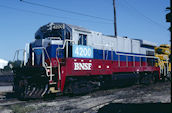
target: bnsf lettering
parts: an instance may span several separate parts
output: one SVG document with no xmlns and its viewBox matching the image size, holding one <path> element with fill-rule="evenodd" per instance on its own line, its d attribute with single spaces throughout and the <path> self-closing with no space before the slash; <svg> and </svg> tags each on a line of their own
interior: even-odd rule
<svg viewBox="0 0 172 113">
<path fill-rule="evenodd" d="M 91 70 L 92 63 L 74 63 L 74 70 Z"/>
</svg>

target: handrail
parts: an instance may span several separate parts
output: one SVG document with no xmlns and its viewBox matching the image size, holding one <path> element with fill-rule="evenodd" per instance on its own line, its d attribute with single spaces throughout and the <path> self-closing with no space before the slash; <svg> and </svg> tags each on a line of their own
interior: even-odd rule
<svg viewBox="0 0 172 113">
<path fill-rule="evenodd" d="M 23 51 L 23 63 L 25 67 L 26 63 L 26 60 L 25 62 L 26 58 L 26 50 L 24 49 L 19 49 L 15 51 L 15 54 L 13 60 L 14 63 L 16 56 L 18 61 L 19 53 L 21 51 Z M 19 65 L 22 66 L 22 63 Z"/>
<path fill-rule="evenodd" d="M 58 70 L 59 80 L 61 80 L 60 66 L 60 61 L 59 61 L 57 53 L 59 49 L 64 49 L 67 44 L 66 51 L 66 55 L 68 58 L 68 42 L 74 42 L 74 40 L 72 40 L 66 39 L 63 44 L 63 47 L 61 48 L 57 47 L 59 48 L 56 48 L 56 59 L 58 63 Z"/>
<path fill-rule="evenodd" d="M 52 63 L 47 51 L 45 47 L 36 47 L 32 48 L 33 52 L 35 49 L 43 49 L 45 52 L 50 62 L 50 66 L 52 66 Z M 32 66 L 34 64 L 33 62 Z"/>
<path fill-rule="evenodd" d="M 159 57 L 149 56 L 137 55 L 128 54 L 118 53 L 117 53 L 115 49 L 112 48 L 112 46 L 108 46 L 106 43 L 105 45 L 99 44 L 95 44 L 93 45 L 98 45 L 102 46 L 111 47 L 111 50 L 114 50 L 115 54 L 120 55 L 132 56 L 136 56 L 140 57 L 138 56 L 143 57 L 153 58 L 157 58 Z"/>
<path fill-rule="evenodd" d="M 135 58 L 134 60 L 135 57 L 139 57 L 142 58 L 140 57 L 149 58 L 153 58 L 158 59 L 159 62 L 160 60 L 160 58 L 159 57 L 151 56 L 138 55 L 127 54 L 117 53 L 116 50 L 114 50 L 115 54 L 119 55 L 132 56 L 133 56 L 133 62 L 135 62 Z M 112 50 L 113 50 L 113 49 L 112 48 Z"/>
<path fill-rule="evenodd" d="M 56 58 L 59 62 L 57 55 L 57 51 L 60 49 L 64 49 L 66 45 L 68 46 L 68 41 L 69 42 L 74 42 L 74 40 L 69 40 L 67 38 L 63 44 L 63 47 L 61 48 L 57 47 L 59 48 L 56 48 Z M 67 48 L 66 48 L 67 50 L 69 49 Z M 68 51 L 65 52 L 68 53 Z M 66 44 L 66 43 L 67 43 L 67 44 Z"/>
<path fill-rule="evenodd" d="M 67 42 L 74 42 L 74 40 L 72 40 L 66 39 L 63 44 L 63 47 L 61 48 L 57 47 L 59 48 L 56 48 L 56 53 L 58 49 L 64 49 L 66 45 Z"/>
<path fill-rule="evenodd" d="M 50 76 L 50 82 L 52 79 L 52 63 L 47 51 L 45 47 L 35 47 L 33 48 L 32 49 L 32 65 L 34 65 L 34 51 L 35 49 L 39 49 L 44 50 L 50 62 L 50 75 L 49 75 L 47 70 L 48 66 L 45 66 L 45 59 L 43 57 L 44 57 L 44 53 L 43 53 L 42 58 L 43 62 L 42 63 L 44 68 L 45 68 L 47 76 Z"/>
<path fill-rule="evenodd" d="M 95 44 L 93 45 L 97 45 L 105 47 L 110 47 L 112 52 L 113 51 L 114 51 L 116 55 L 120 55 L 131 56 L 141 57 L 152 58 L 158 59 L 160 62 L 160 58 L 158 57 L 153 56 L 149 56 L 137 55 L 128 54 L 118 53 L 117 52 L 113 47 L 106 44 L 105 45 L 101 44 Z M 119 63 L 119 59 L 118 57 L 118 61 Z M 134 60 L 134 57 L 133 58 Z M 134 62 L 134 61 L 133 60 L 133 62 Z M 119 65 L 120 67 L 120 64 Z"/>
<path fill-rule="evenodd" d="M 13 60 L 14 61 L 16 57 L 16 53 L 17 55 L 17 60 L 18 58 L 19 51 L 26 51 L 23 49 L 19 49 L 15 51 L 15 54 Z"/>
</svg>

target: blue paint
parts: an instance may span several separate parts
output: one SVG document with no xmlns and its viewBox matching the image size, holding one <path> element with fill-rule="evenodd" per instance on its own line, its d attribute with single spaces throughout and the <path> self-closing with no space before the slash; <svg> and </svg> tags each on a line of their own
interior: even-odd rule
<svg viewBox="0 0 172 113">
<path fill-rule="evenodd" d="M 46 48 L 49 56 L 51 58 L 56 58 L 56 49 L 58 48 L 62 48 L 62 45 L 51 45 Z M 64 58 L 64 49 L 58 49 L 57 54 L 58 58 Z"/>
<path fill-rule="evenodd" d="M 99 59 L 103 59 L 103 54 L 103 50 L 97 49 L 93 49 L 92 47 L 80 45 L 73 45 L 72 48 L 72 57 L 77 58 L 88 58 Z M 114 51 L 113 51 L 104 50 L 105 55 L 104 57 L 107 61 L 108 60 L 118 61 L 119 56 L 120 56 L 120 61 L 126 61 L 127 56 L 128 57 L 128 61 L 133 61 L 133 56 L 117 55 Z M 63 46 L 61 45 L 51 45 L 46 48 L 49 56 L 51 58 L 56 58 L 56 50 L 59 46 L 60 48 Z M 146 58 L 143 56 L 147 56 L 143 54 L 128 53 L 120 52 L 116 52 L 119 53 L 125 54 L 127 55 L 141 55 L 142 57 L 141 56 L 141 61 L 144 62 L 146 61 Z M 60 58 L 65 58 L 65 53 L 64 49 L 59 49 L 58 51 L 59 51 L 57 55 L 59 59 Z M 80 53 L 80 47 L 82 51 L 83 50 L 85 49 L 85 51 L 89 49 L 91 50 L 91 55 L 85 54 L 87 55 L 81 54 Z M 140 57 L 137 57 L 135 56 L 134 60 L 138 62 L 140 61 Z M 44 52 L 45 56 L 45 60 L 46 59 L 48 58 L 46 54 Z M 76 53 L 76 49 L 78 49 L 78 54 Z M 113 58 L 112 59 L 112 54 L 113 54 Z M 112 53 L 110 52 L 114 52 Z"/>
<path fill-rule="evenodd" d="M 36 49 L 35 51 L 34 49 L 35 56 L 34 54 L 35 57 L 34 64 L 40 66 L 38 65 L 42 64 L 42 50 L 38 49 Z"/>
<path fill-rule="evenodd" d="M 93 52 L 94 50 L 94 59 L 103 59 L 103 50 L 94 49 Z"/>
<path fill-rule="evenodd" d="M 136 57 L 134 58 L 136 62 L 137 60 L 137 62 L 140 61 L 140 57 L 135 56 L 125 56 L 128 55 L 138 55 L 142 56 L 141 59 L 141 61 L 145 62 L 146 60 L 147 59 L 143 56 L 147 56 L 143 54 L 128 53 L 122 52 L 118 52 L 116 53 L 123 54 L 127 54 L 125 55 L 118 55 L 113 51 L 113 53 L 110 52 L 112 52 L 112 51 L 104 50 L 104 58 L 105 60 L 109 60 L 118 61 L 118 58 L 120 58 L 120 61 L 126 61 L 127 57 L 128 57 L 128 61 L 133 61 L 133 57 Z M 95 49 L 93 50 L 94 54 L 94 59 L 103 59 L 103 50 Z M 112 53 L 113 55 L 113 59 L 112 57 Z"/>
</svg>

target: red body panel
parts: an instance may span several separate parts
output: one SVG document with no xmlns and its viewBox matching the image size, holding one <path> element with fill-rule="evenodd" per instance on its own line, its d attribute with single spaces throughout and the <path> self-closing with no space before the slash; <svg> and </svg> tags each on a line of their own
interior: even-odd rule
<svg viewBox="0 0 172 113">
<path fill-rule="evenodd" d="M 117 72 L 140 72 L 149 71 L 153 72 L 154 71 L 158 71 L 160 70 L 159 67 L 149 66 L 148 67 L 146 62 L 122 62 L 107 60 L 89 59 L 71 58 L 67 58 L 65 61 L 65 65 L 61 67 L 61 81 L 58 82 L 58 87 L 63 91 L 65 83 L 66 77 L 69 76 L 84 76 L 101 75 L 107 75 L 107 76 Z M 55 66 L 56 67 L 58 65 L 53 64 L 53 66 Z M 78 64 L 83 64 L 79 66 Z M 51 59 L 54 60 L 56 59 Z M 135 66 L 132 65 L 134 64 Z M 127 65 L 128 63 L 128 67 Z"/>
</svg>

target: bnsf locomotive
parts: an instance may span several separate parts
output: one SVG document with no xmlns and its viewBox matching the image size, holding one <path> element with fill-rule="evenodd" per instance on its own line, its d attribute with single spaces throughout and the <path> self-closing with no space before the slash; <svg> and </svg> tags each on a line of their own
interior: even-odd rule
<svg viewBox="0 0 172 113">
<path fill-rule="evenodd" d="M 154 64 L 158 59 L 154 55 L 154 47 L 157 45 L 148 41 L 137 39 L 132 39 L 125 37 L 116 37 L 103 35 L 102 33 L 93 31 L 80 27 L 72 25 L 61 23 L 50 23 L 39 28 L 35 35 L 35 40 L 29 44 L 24 51 L 24 60 L 20 66 L 13 68 L 15 74 L 14 79 L 14 86 L 13 88 L 17 95 L 22 98 L 39 98 L 51 93 L 66 93 L 75 94 L 86 93 L 92 91 L 96 89 L 109 87 L 114 86 L 123 86 L 124 84 L 143 83 L 149 83 L 154 81 L 159 80 L 160 68 Z"/>
</svg>

